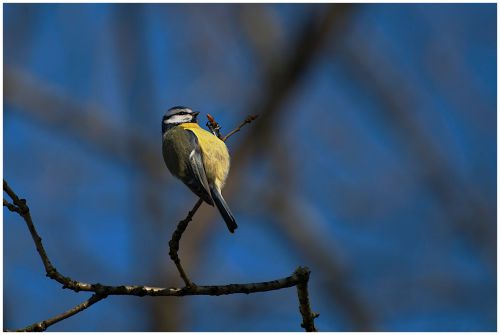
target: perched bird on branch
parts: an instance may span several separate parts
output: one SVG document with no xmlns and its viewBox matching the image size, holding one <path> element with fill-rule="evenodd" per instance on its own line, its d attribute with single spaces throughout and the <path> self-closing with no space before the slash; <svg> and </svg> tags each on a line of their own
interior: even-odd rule
<svg viewBox="0 0 500 335">
<path fill-rule="evenodd" d="M 235 219 L 221 193 L 229 171 L 230 161 L 228 150 L 225 143 L 216 136 L 200 127 L 197 122 L 198 112 L 194 112 L 189 108 L 182 106 L 176 106 L 169 109 L 162 118 L 162 150 L 164 160 L 171 174 L 182 181 L 198 196 L 211 206 L 215 205 L 220 212 L 230 232 L 233 233 L 237 226 Z"/>
</svg>

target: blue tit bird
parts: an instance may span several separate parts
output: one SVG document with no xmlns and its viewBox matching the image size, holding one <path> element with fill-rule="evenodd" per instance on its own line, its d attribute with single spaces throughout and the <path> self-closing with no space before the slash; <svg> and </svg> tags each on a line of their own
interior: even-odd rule
<svg viewBox="0 0 500 335">
<path fill-rule="evenodd" d="M 235 219 L 221 193 L 229 171 L 230 163 L 230 157 L 225 143 L 216 136 L 200 127 L 197 122 L 197 116 L 200 112 L 194 112 L 189 108 L 182 106 L 176 106 L 169 109 L 162 118 L 162 150 L 165 163 L 172 175 L 184 182 L 194 193 L 211 206 L 216 206 L 221 214 L 230 232 L 233 233 L 237 226 Z"/>
</svg>

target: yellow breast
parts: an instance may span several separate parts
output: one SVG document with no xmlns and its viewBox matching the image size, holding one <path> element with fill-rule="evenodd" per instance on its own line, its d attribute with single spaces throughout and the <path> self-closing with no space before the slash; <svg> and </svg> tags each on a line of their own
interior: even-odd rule
<svg viewBox="0 0 500 335">
<path fill-rule="evenodd" d="M 230 164 L 230 159 L 227 147 L 226 147 L 225 143 L 211 133 L 203 129 L 196 123 L 185 123 L 178 126 L 184 129 L 189 130 L 196 135 L 203 154 L 203 160 L 208 181 L 213 181 L 216 186 L 220 189 L 222 189 L 228 175 Z"/>
</svg>

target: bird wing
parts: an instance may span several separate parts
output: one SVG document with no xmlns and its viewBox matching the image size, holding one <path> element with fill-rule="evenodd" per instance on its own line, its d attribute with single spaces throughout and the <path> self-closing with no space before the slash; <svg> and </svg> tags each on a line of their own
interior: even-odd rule
<svg viewBox="0 0 500 335">
<path fill-rule="evenodd" d="M 183 181 L 192 191 L 209 204 L 213 206 L 213 201 L 211 195 L 209 184 L 207 179 L 203 161 L 203 155 L 196 135 L 191 130 L 185 130 L 188 134 L 190 142 L 190 150 L 189 157 L 187 161 L 187 172 Z"/>
</svg>

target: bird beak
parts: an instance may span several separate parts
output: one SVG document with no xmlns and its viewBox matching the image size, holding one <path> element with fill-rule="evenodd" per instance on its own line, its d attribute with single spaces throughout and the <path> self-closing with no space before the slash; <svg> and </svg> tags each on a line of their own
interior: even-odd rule
<svg viewBox="0 0 500 335">
<path fill-rule="evenodd" d="M 199 114 L 201 112 L 197 111 L 193 113 L 193 116 L 196 118 Z"/>
</svg>

